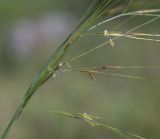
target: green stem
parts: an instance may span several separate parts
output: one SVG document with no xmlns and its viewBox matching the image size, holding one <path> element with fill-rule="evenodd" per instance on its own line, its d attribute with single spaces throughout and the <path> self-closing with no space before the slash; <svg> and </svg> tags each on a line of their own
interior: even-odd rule
<svg viewBox="0 0 160 139">
<path fill-rule="evenodd" d="M 97 19 L 102 14 L 106 7 L 110 4 L 112 0 L 93 0 L 92 4 L 91 5 L 87 11 L 85 15 L 82 19 L 82 22 L 80 22 L 79 26 L 76 28 L 62 44 L 53 55 L 49 61 L 40 72 L 32 82 L 29 87 L 19 106 L 16 111 L 11 120 L 4 131 L 0 139 L 5 139 L 13 124 L 16 120 L 21 114 L 25 107 L 26 106 L 33 95 L 41 85 L 42 85 L 52 76 L 54 72 L 60 68 L 58 65 L 61 60 L 67 52 L 73 45 L 76 42 L 80 35 L 81 34 L 89 28 Z M 122 1 L 124 0 L 120 0 Z"/>
<path fill-rule="evenodd" d="M 11 120 L 4 131 L 0 139 L 4 139 L 6 138 L 8 133 L 14 122 L 21 114 L 26 105 L 36 90 L 49 79 L 56 70 L 58 70 L 59 67 L 57 65 L 62 58 L 63 56 L 66 52 L 70 45 L 71 44 L 75 42 L 78 37 L 79 36 L 73 35 L 74 39 L 72 42 L 70 41 L 72 37 L 69 37 L 59 48 L 54 54 L 51 59 L 50 59 L 48 63 L 41 71 L 32 82 L 29 87 L 19 106 L 16 111 Z"/>
</svg>

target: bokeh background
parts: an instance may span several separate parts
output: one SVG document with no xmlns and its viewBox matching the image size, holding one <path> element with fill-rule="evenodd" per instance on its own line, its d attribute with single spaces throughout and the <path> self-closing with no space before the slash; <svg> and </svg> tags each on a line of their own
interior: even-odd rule
<svg viewBox="0 0 160 139">
<path fill-rule="evenodd" d="M 96 76 L 96 80 L 91 80 L 87 74 L 78 72 L 57 73 L 56 78 L 52 78 L 40 88 L 33 97 L 20 118 L 17 120 L 9 134 L 8 139 L 63 139 L 110 139 L 121 138 L 103 128 L 92 128 L 85 122 L 65 117 L 48 111 L 58 111 L 87 113 L 104 118 L 103 122 L 123 130 L 123 131 L 130 132 L 143 136 L 149 139 L 160 139 L 160 112 L 159 108 L 160 104 L 160 75 L 158 69 L 119 70 L 111 69 L 104 72 L 107 72 L 139 76 L 143 76 L 146 80 L 137 80 L 130 78 L 123 78 L 115 76 L 108 76 L 102 75 Z M 32 1 L 28 0 L 2 0 L 0 3 L 0 135 L 12 116 L 31 81 L 57 48 L 78 23 L 80 18 L 85 12 L 92 0 L 85 0 L 81 1 L 75 0 L 36 0 Z M 93 52 L 70 63 L 71 68 L 80 68 L 103 65 L 111 65 L 130 66 L 134 65 L 145 66 L 156 66 L 160 65 L 160 43 L 133 39 L 122 38 L 115 41 L 115 48 L 105 46 Z M 106 37 L 98 36 L 84 36 L 75 44 L 75 48 L 71 50 L 64 60 L 67 61 L 74 57 L 87 48 L 93 48 L 100 44 L 106 42 Z M 137 17 L 132 19 L 126 24 L 115 31 L 124 32 L 151 19 L 147 17 Z M 136 31 L 148 33 L 160 34 L 160 19 Z M 104 25 L 95 30 L 102 32 L 106 29 L 110 31 L 118 24 L 127 18 L 120 18 Z M 142 10 L 146 7 L 155 8 L 160 8 L 160 1 L 156 0 L 152 2 L 144 0 L 144 6 L 142 3 Z"/>
</svg>

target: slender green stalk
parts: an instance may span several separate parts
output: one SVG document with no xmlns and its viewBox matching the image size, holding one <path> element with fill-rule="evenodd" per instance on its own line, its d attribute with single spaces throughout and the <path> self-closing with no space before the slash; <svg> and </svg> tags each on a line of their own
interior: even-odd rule
<svg viewBox="0 0 160 139">
<path fill-rule="evenodd" d="M 8 132 L 9 132 L 11 127 L 16 120 L 21 114 L 31 98 L 39 87 L 45 83 L 53 74 L 54 72 L 60 68 L 60 64 L 59 64 L 61 60 L 65 55 L 69 49 L 70 49 L 80 36 L 80 34 L 81 34 L 87 30 L 102 14 L 107 7 L 108 5 L 113 4 L 114 1 L 110 0 L 93 0 L 92 4 L 91 5 L 82 19 L 80 23 L 77 27 L 69 36 L 61 45 L 53 55 L 49 61 L 31 83 L 26 93 L 16 111 L 8 125 L 2 134 L 0 138 L 1 139 L 5 139 L 7 136 Z M 122 2 L 123 2 L 123 0 L 119 0 Z"/>
</svg>

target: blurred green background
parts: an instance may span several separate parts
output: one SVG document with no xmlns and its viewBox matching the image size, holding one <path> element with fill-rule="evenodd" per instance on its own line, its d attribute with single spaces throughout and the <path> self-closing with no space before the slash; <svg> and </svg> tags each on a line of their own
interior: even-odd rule
<svg viewBox="0 0 160 139">
<path fill-rule="evenodd" d="M 102 75 L 96 76 L 96 80 L 91 80 L 87 74 L 78 72 L 57 73 L 56 78 L 52 78 L 43 85 L 33 97 L 21 116 L 14 125 L 9 135 L 8 139 L 59 139 L 63 138 L 68 139 L 111 139 L 120 138 L 107 130 L 102 128 L 92 128 L 87 123 L 66 117 L 46 111 L 59 111 L 87 113 L 104 118 L 103 122 L 128 132 L 131 132 L 145 137 L 149 139 L 160 139 L 160 112 L 159 108 L 160 104 L 160 75 L 158 69 L 119 70 L 111 69 L 107 69 L 106 73 L 110 72 L 114 73 L 141 76 L 145 77 L 147 80 L 137 80 L 130 78 L 122 78 L 114 76 L 106 76 Z M 20 0 L 1 0 L 0 3 L 0 135 L 9 121 L 25 92 L 30 82 L 45 63 L 62 42 L 78 23 L 80 18 L 85 12 L 91 1 L 91 0 L 76 1 L 74 0 L 36 0 L 32 1 Z M 140 66 L 156 66 L 160 65 L 159 58 L 160 60 L 160 43 L 156 42 L 128 39 L 122 38 L 115 41 L 115 48 L 105 46 L 69 64 L 74 68 L 80 68 L 97 66 L 101 65 Z M 71 50 L 64 60 L 67 61 L 80 53 L 87 48 L 93 48 L 107 40 L 102 36 L 87 36 L 82 38 L 75 44 L 75 48 Z M 115 31 L 124 32 L 151 19 L 147 17 L 137 17 L 132 19 L 126 24 Z M 160 34 L 160 19 L 136 31 L 154 34 Z M 127 18 L 121 18 L 97 28 L 96 32 L 103 32 L 105 28 L 110 31 L 118 24 Z M 145 0 L 142 8 L 152 5 L 151 9 L 160 7 L 160 0 L 153 1 L 152 4 L 149 0 L 147 4 Z"/>
</svg>

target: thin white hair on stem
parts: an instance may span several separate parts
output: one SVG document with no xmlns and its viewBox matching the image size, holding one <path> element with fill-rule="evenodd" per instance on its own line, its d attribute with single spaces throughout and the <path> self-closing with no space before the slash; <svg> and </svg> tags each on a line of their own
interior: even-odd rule
<svg viewBox="0 0 160 139">
<path fill-rule="evenodd" d="M 160 15 L 154 14 L 152 13 L 156 13 L 160 12 L 160 9 L 149 9 L 147 10 L 133 11 L 134 12 L 123 13 L 108 19 L 98 23 L 98 24 L 95 25 L 88 29 L 88 31 L 89 31 L 96 28 L 101 25 L 106 23 L 112 21 L 121 17 L 134 15 L 141 16 L 148 16 L 153 17 L 151 16 L 156 17 L 160 17 Z"/>
<path fill-rule="evenodd" d="M 117 25 L 113 28 L 110 30 L 117 30 L 118 29 L 127 23 L 132 19 L 137 16 L 135 15 L 131 15 L 133 16 L 129 17 Z M 153 3 L 148 6 L 148 4 L 144 9 L 144 10 L 149 9 L 154 5 L 155 5 L 155 2 L 153 2 Z"/>
<path fill-rule="evenodd" d="M 69 61 L 72 62 L 82 57 L 83 56 L 84 56 L 104 46 L 105 46 L 105 45 L 110 43 L 110 41 L 106 41 L 108 42 L 105 42 L 93 48 L 87 50 L 74 57 Z M 140 29 L 140 28 L 153 22 L 160 18 L 160 14 L 159 16 L 148 21 L 133 28 L 126 32 L 126 34 L 127 34 L 135 30 Z M 124 35 L 122 36 L 123 35 L 118 35 L 120 36 L 116 36 L 115 38 L 112 38 L 112 41 L 116 40 L 122 37 L 124 37 Z"/>
<path fill-rule="evenodd" d="M 133 39 L 140 40 L 149 41 L 160 42 L 160 40 L 156 39 L 147 38 L 139 37 L 132 36 L 126 35 L 124 35 L 124 37 Z"/>
<path fill-rule="evenodd" d="M 125 33 L 115 32 L 108 32 L 109 37 L 110 36 L 117 37 L 124 37 L 133 39 L 142 40 L 152 41 L 159 42 L 160 40 L 160 39 L 157 39 L 153 38 L 153 37 L 160 37 L 160 34 L 154 34 L 142 33 L 132 32 L 134 33 L 129 32 Z M 146 37 L 152 37 L 152 38 L 145 38 Z M 103 33 L 98 33 L 100 35 Z"/>
<path fill-rule="evenodd" d="M 156 37 L 160 37 L 160 34 L 152 34 L 146 33 L 132 32 L 133 33 L 129 32 L 124 33 L 118 32 L 107 32 L 107 36 L 118 37 L 124 37 L 133 39 L 142 40 L 151 41 L 160 42 L 160 39 L 153 38 Z M 96 34 L 101 35 L 103 35 L 103 31 L 102 33 L 101 32 L 97 33 L 93 34 L 94 33 L 90 34 L 83 34 L 86 35 L 98 35 Z M 148 37 L 153 37 L 151 38 L 146 38 Z M 113 41 L 112 38 L 111 40 Z"/>
</svg>

